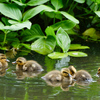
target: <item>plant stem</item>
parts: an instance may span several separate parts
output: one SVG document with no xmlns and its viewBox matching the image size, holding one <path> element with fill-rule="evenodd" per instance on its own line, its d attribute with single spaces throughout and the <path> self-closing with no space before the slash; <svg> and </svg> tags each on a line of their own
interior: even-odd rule
<svg viewBox="0 0 100 100">
<path fill-rule="evenodd" d="M 53 24 L 55 24 L 55 18 L 56 14 L 54 14 Z"/>
<path fill-rule="evenodd" d="M 4 38 L 2 46 L 4 46 L 6 42 L 6 38 L 7 32 L 5 32 Z"/>
<path fill-rule="evenodd" d="M 73 1 L 68 11 L 68 14 L 73 6 L 74 2 L 74 1 Z"/>
</svg>

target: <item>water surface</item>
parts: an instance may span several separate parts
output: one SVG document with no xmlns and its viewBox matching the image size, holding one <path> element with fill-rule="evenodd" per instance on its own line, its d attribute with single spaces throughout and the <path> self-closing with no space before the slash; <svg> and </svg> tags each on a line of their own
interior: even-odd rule
<svg viewBox="0 0 100 100">
<path fill-rule="evenodd" d="M 22 77 L 17 76 L 15 73 L 13 73 L 15 70 L 15 65 L 12 65 L 11 62 L 13 61 L 17 58 L 11 59 L 10 59 L 11 61 L 9 64 L 9 68 L 3 74 L 3 76 L 0 76 L 0 100 L 100 100 L 100 78 L 96 77 L 97 70 L 100 65 L 100 56 L 99 51 L 94 50 L 90 49 L 92 50 L 86 50 L 89 56 L 87 57 L 79 58 L 69 57 L 58 60 L 53 60 L 48 58 L 48 57 L 36 54 L 32 55 L 24 56 L 28 59 L 33 59 L 35 60 L 43 66 L 44 70 L 42 73 L 35 73 L 30 75 L 26 75 L 26 73 L 23 74 L 27 76 L 26 79 L 24 76 Z M 84 69 L 88 71 L 92 76 L 93 78 L 93 82 L 88 85 L 84 86 L 81 84 L 76 84 L 76 83 L 72 86 L 68 87 L 64 91 L 58 83 L 58 86 L 50 86 L 43 80 L 40 78 L 48 72 L 54 69 L 60 70 L 63 67 L 67 67 L 70 65 L 74 65 L 77 70 Z M 32 77 L 27 77 L 30 76 Z M 19 72 L 18 74 L 20 74 Z"/>
</svg>

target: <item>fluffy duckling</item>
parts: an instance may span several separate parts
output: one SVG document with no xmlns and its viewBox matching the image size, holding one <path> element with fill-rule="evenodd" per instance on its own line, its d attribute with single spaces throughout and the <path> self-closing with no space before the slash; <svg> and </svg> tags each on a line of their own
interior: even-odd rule
<svg viewBox="0 0 100 100">
<path fill-rule="evenodd" d="M 32 71 L 30 72 L 35 71 L 43 71 L 42 66 L 36 62 L 37 61 L 31 60 L 27 61 L 24 57 L 20 57 L 18 58 L 17 58 L 15 62 L 11 62 L 14 64 L 18 64 L 16 66 L 16 70 L 17 70 L 30 71 L 28 72 Z"/>
<path fill-rule="evenodd" d="M 98 69 L 97 75 L 99 75 L 100 77 L 100 66 Z"/>
<path fill-rule="evenodd" d="M 77 81 L 92 81 L 92 77 L 91 76 L 87 71 L 84 70 L 80 70 L 76 72 L 74 80 L 75 79 Z"/>
<path fill-rule="evenodd" d="M 28 72 L 37 71 L 43 71 L 42 66 L 35 61 L 34 60 L 30 60 L 26 62 L 23 66 L 23 71 L 30 71 Z"/>
<path fill-rule="evenodd" d="M 76 70 L 74 66 L 70 66 L 68 67 L 70 71 L 70 73 L 72 76 L 72 78 L 75 78 L 75 75 L 77 71 Z"/>
<path fill-rule="evenodd" d="M 53 82 L 55 81 L 56 82 L 66 81 L 70 81 L 71 79 L 70 70 L 67 68 L 63 68 L 61 71 L 55 70 L 48 72 L 44 77 L 43 75 L 42 79 Z"/>
<path fill-rule="evenodd" d="M 18 64 L 16 66 L 16 70 L 23 70 L 23 66 L 26 62 L 26 59 L 23 57 L 19 57 L 15 60 L 17 61 L 12 62 L 12 64 Z"/>
<path fill-rule="evenodd" d="M 8 64 L 9 60 L 5 57 L 7 56 L 1 53 L 0 54 L 0 68 L 4 67 L 5 68 L 9 67 L 8 66 Z"/>
<path fill-rule="evenodd" d="M 55 70 L 48 72 L 44 77 L 43 75 L 42 79 L 53 82 L 56 81 L 57 82 L 61 82 L 63 78 L 63 77 L 60 71 L 56 70 Z"/>
</svg>

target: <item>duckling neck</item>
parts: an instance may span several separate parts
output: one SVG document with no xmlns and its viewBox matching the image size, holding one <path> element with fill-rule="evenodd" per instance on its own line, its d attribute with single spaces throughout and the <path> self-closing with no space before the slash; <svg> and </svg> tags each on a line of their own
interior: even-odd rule
<svg viewBox="0 0 100 100">
<path fill-rule="evenodd" d="M 21 69 L 23 69 L 23 65 L 18 65 L 19 69 L 23 70 Z"/>
</svg>

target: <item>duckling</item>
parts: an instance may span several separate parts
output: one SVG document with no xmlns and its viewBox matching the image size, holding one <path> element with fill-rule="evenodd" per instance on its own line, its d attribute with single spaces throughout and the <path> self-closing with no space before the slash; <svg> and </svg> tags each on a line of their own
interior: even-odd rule
<svg viewBox="0 0 100 100">
<path fill-rule="evenodd" d="M 5 68 L 9 67 L 8 66 L 8 64 L 9 60 L 5 57 L 7 56 L 1 53 L 0 54 L 0 68 L 4 67 Z"/>
<path fill-rule="evenodd" d="M 23 71 L 27 71 L 31 72 L 36 71 L 43 71 L 42 66 L 35 61 L 34 60 L 30 60 L 26 62 L 23 66 Z"/>
<path fill-rule="evenodd" d="M 97 75 L 100 76 L 100 66 L 98 69 Z"/>
<path fill-rule="evenodd" d="M 61 71 L 61 73 L 63 77 L 63 81 L 70 81 L 71 83 L 72 79 L 72 74 L 71 76 L 69 68 L 62 68 Z"/>
<path fill-rule="evenodd" d="M 48 72 L 44 77 L 43 75 L 42 79 L 47 80 L 52 82 L 56 81 L 57 82 L 66 81 L 70 81 L 71 80 L 70 76 L 71 78 L 70 71 L 68 68 L 63 68 L 61 71 L 55 70 Z"/>
<path fill-rule="evenodd" d="M 42 79 L 53 82 L 56 81 L 57 82 L 61 82 L 63 78 L 63 77 L 60 71 L 56 70 L 55 70 L 48 72 L 44 77 L 43 75 Z"/>
<path fill-rule="evenodd" d="M 23 57 L 19 57 L 15 60 L 17 61 L 12 62 L 12 64 L 18 64 L 16 66 L 16 70 L 23 70 L 23 66 L 26 62 L 26 59 Z"/>
<path fill-rule="evenodd" d="M 35 71 L 43 71 L 42 66 L 36 62 L 37 61 L 31 60 L 27 61 L 24 57 L 21 57 L 17 58 L 18 59 L 14 62 L 11 63 L 13 64 L 18 64 L 16 66 L 16 70 L 17 70 L 30 71 L 28 72 L 32 71 L 30 72 Z"/>
<path fill-rule="evenodd" d="M 75 79 L 77 81 L 92 81 L 92 77 L 91 76 L 87 71 L 84 70 L 80 70 L 76 72 L 74 80 Z"/>
<path fill-rule="evenodd" d="M 75 78 L 75 75 L 77 71 L 76 70 L 74 66 L 70 66 L 68 67 L 70 71 L 70 73 L 72 76 L 72 78 Z"/>
</svg>

